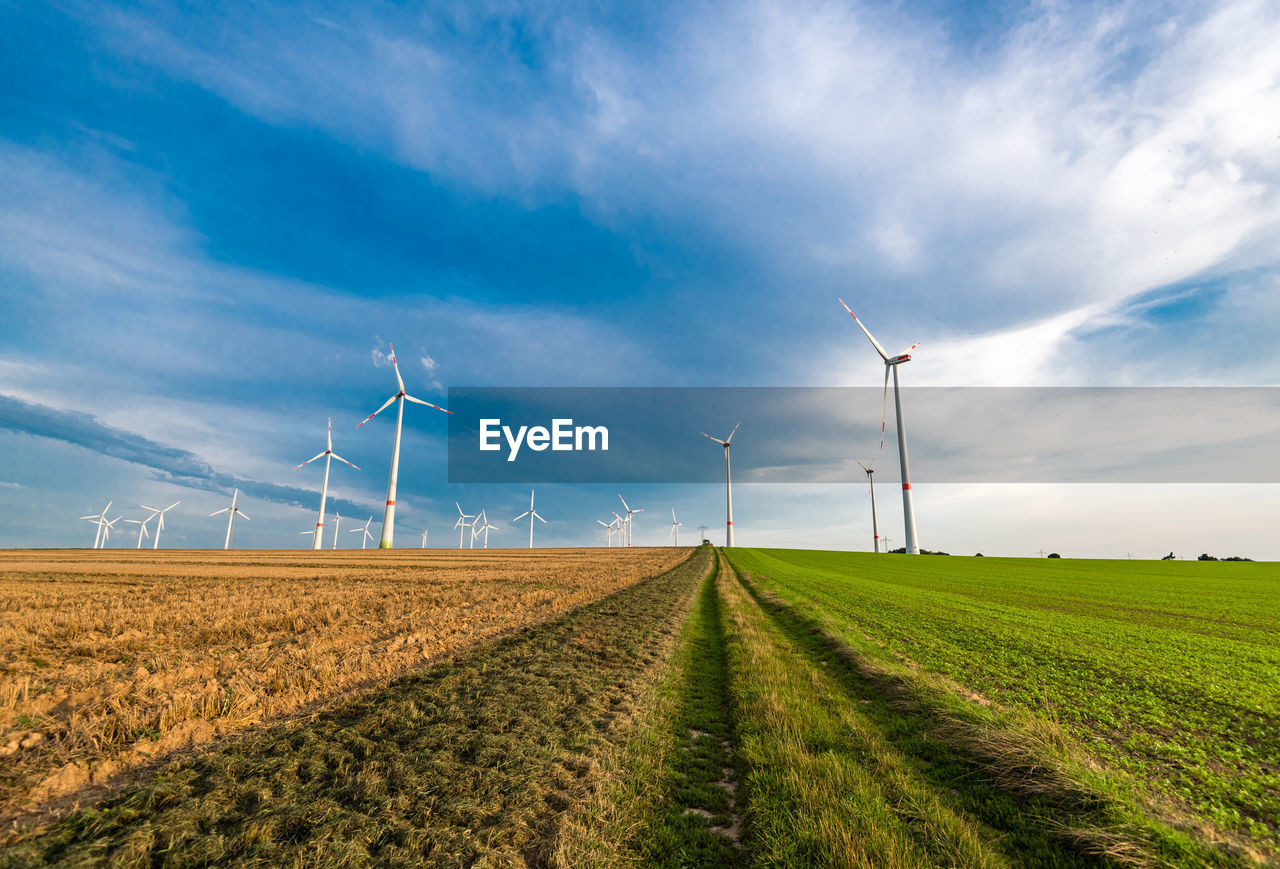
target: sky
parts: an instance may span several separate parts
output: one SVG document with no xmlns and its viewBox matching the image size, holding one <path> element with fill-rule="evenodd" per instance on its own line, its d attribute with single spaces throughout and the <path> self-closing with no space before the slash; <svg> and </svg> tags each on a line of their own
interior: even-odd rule
<svg viewBox="0 0 1280 869">
<path fill-rule="evenodd" d="M 335 450 L 361 467 L 335 466 L 329 494 L 345 518 L 338 545 L 360 545 L 351 519 L 381 521 L 394 424 L 387 413 L 356 429 L 397 388 L 388 353 L 393 342 L 410 394 L 445 405 L 449 387 L 604 386 L 881 386 L 882 364 L 837 301 L 842 296 L 890 350 L 922 342 L 901 374 L 910 386 L 1276 386 L 1280 364 L 1280 15 L 1273 3 L 908 3 L 694 3 L 222 4 L 0 3 L 0 546 L 91 546 L 93 526 L 77 518 L 103 509 L 141 519 L 139 505 L 183 502 L 167 517 L 163 546 L 221 546 L 226 525 L 208 515 L 243 490 L 237 546 L 301 547 L 314 524 L 321 470 L 292 468 L 321 449 L 332 416 Z M 1276 484 L 940 483 L 915 490 L 921 546 L 960 554 L 1140 557 L 1208 552 L 1278 559 Z M 456 543 L 455 500 L 498 521 L 491 545 L 521 545 L 527 533 L 509 522 L 528 505 L 527 486 L 448 484 L 446 417 L 410 404 L 401 449 L 397 546 Z M 869 549 L 870 511 L 862 484 L 742 484 L 734 486 L 737 544 Z M 724 535 L 720 485 L 633 485 L 637 545 L 666 542 L 674 507 L 686 543 L 705 522 L 715 543 Z M 598 546 L 619 488 L 595 484 L 539 486 L 539 543 Z M 882 529 L 900 546 L 902 510 L 890 492 L 878 493 Z M 848 459 L 875 452 L 871 433 L 850 432 Z M 911 429 L 911 443 L 929 444 L 929 427 Z M 723 436 L 735 419 L 706 421 Z"/>
</svg>

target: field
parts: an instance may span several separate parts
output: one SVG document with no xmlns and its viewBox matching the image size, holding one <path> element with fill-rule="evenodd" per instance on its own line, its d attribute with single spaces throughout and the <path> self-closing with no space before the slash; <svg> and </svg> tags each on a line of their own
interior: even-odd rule
<svg viewBox="0 0 1280 869">
<path fill-rule="evenodd" d="M 450 625 L 449 654 L 424 650 L 368 684 L 355 677 L 378 658 L 347 654 L 352 682 L 300 714 L 277 710 L 237 725 L 237 737 L 181 753 L 60 820 L 11 833 L 0 851 L 0 865 L 383 864 L 677 867 L 726 866 L 920 867 L 925 866 L 1258 866 L 1276 863 L 1280 740 L 1280 574 L 1274 565 L 946 558 L 701 547 L 691 550 L 441 554 L 415 564 L 405 552 L 364 564 L 347 554 L 326 581 L 386 588 L 390 574 L 407 573 L 363 618 L 416 594 L 415 625 Z M 503 589 L 519 596 L 549 590 L 579 603 L 522 596 L 523 615 L 502 613 Z M 278 557 L 255 553 L 202 558 L 227 570 Z M 202 661 L 210 646 L 193 640 L 182 653 Z M 314 603 L 297 608 L 294 619 L 325 610 Z M 276 582 L 321 584 L 314 574 Z M 566 580 L 571 569 L 597 578 Z"/>
<path fill-rule="evenodd" d="M 500 554 L 445 550 L 378 552 L 190 552 L 174 551 L 4 552 L 0 559 L 0 735 L 0 819 L 7 826 L 171 752 L 330 703 L 342 694 L 382 683 L 454 650 L 553 616 L 666 569 L 687 556 L 687 550 L 650 549 L 631 552 L 597 550 L 511 550 Z"/>
</svg>

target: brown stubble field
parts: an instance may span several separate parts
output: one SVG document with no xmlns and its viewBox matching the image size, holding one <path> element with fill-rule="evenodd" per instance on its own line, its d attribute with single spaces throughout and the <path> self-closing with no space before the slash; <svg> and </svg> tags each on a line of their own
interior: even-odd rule
<svg viewBox="0 0 1280 869">
<path fill-rule="evenodd" d="M 546 619 L 673 567 L 689 555 L 688 548 L 593 549 L 563 550 L 223 551 L 0 551 L 0 757 L 0 826 L 12 828 L 54 806 L 71 807 L 79 795 L 123 779 L 132 769 L 262 723 L 318 711 L 355 691 L 378 685 L 464 647 Z"/>
</svg>

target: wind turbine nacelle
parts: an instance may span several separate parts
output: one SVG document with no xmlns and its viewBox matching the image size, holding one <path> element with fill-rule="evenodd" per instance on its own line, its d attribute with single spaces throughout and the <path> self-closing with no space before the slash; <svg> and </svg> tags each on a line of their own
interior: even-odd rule
<svg viewBox="0 0 1280 869">
<path fill-rule="evenodd" d="M 902 354 L 886 360 L 886 365 L 895 365 L 907 362 L 912 358 L 910 354 Z"/>
</svg>

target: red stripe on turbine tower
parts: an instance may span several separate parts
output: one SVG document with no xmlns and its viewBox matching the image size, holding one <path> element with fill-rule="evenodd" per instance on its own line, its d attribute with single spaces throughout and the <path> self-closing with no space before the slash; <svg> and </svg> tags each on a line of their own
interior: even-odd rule
<svg viewBox="0 0 1280 869">
<path fill-rule="evenodd" d="M 387 506 L 395 506 L 396 503 L 395 500 L 387 500 L 386 503 Z"/>
</svg>

